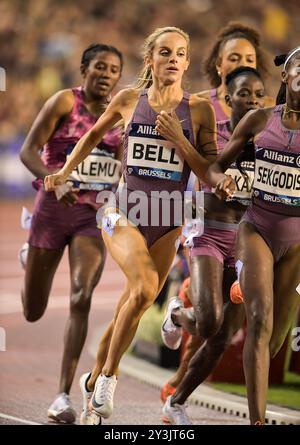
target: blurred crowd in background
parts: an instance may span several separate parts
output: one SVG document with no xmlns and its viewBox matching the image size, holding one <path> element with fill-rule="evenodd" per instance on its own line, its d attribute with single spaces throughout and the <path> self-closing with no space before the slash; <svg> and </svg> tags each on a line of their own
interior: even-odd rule
<svg viewBox="0 0 300 445">
<path fill-rule="evenodd" d="M 80 84 L 80 61 L 83 50 L 92 42 L 100 42 L 114 45 L 123 52 L 125 60 L 124 72 L 118 88 L 126 87 L 133 82 L 141 66 L 141 48 L 144 38 L 157 27 L 172 25 L 177 26 L 188 32 L 191 38 L 191 65 L 186 79 L 189 91 L 194 92 L 210 87 L 201 70 L 203 61 L 214 41 L 216 33 L 231 20 L 237 20 L 255 27 L 260 31 L 263 45 L 269 52 L 272 60 L 274 55 L 284 52 L 299 44 L 300 0 L 273 1 L 263 0 L 221 0 L 139 0 L 25 0 L 0 0 L 0 66 L 6 70 L 6 92 L 0 92 L 0 183 L 3 195 L 16 196 L 23 196 L 31 192 L 30 181 L 24 168 L 16 159 L 22 142 L 38 111 L 47 98 L 60 89 Z M 275 95 L 279 85 L 279 69 L 271 66 L 271 74 L 267 81 L 268 93 Z"/>
</svg>

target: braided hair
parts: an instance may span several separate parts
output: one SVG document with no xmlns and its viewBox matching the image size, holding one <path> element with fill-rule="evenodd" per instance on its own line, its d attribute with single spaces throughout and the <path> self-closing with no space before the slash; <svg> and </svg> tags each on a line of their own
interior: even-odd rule
<svg viewBox="0 0 300 445">
<path fill-rule="evenodd" d="M 225 79 L 225 83 L 228 91 L 232 93 L 233 86 L 234 80 L 238 77 L 242 75 L 251 75 L 255 76 L 260 80 L 262 81 L 262 77 L 258 70 L 254 68 L 246 66 L 239 66 L 233 70 L 228 73 Z"/>
</svg>

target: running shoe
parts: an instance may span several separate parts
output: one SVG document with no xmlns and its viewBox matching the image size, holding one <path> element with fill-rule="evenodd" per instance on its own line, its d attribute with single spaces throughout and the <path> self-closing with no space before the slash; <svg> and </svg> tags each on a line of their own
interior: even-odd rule
<svg viewBox="0 0 300 445">
<path fill-rule="evenodd" d="M 244 302 L 243 294 L 242 293 L 239 282 L 237 279 L 232 285 L 230 291 L 230 298 L 232 303 L 236 304 L 240 304 Z"/>
<path fill-rule="evenodd" d="M 177 388 L 171 385 L 167 382 L 166 382 L 161 389 L 160 396 L 160 401 L 161 399 L 162 403 L 165 403 L 168 396 L 173 395 Z"/>
<path fill-rule="evenodd" d="M 96 381 L 94 393 L 93 394 L 89 406 L 91 410 L 102 417 L 106 419 L 110 417 L 112 413 L 113 409 L 113 397 L 117 382 L 117 377 L 114 375 L 108 377 L 104 375 L 99 375 Z"/>
<path fill-rule="evenodd" d="M 171 385 L 168 382 L 163 385 L 163 386 L 160 393 L 160 399 L 164 405 L 166 401 L 168 397 L 168 396 L 172 395 L 175 393 L 176 389 L 175 387 Z M 161 418 L 164 424 L 170 424 L 168 417 L 167 417 L 163 415 L 162 416 Z"/>
<path fill-rule="evenodd" d="M 87 383 L 91 375 L 91 373 L 85 373 L 80 377 L 79 384 L 81 391 L 83 399 L 83 407 L 82 412 L 80 418 L 80 424 L 83 425 L 101 425 L 101 417 L 95 413 L 90 411 L 89 410 L 89 403 L 92 397 L 93 393 L 93 391 L 88 391 L 87 387 Z"/>
<path fill-rule="evenodd" d="M 166 401 L 165 405 L 164 405 L 162 410 L 164 418 L 166 418 L 170 424 L 175 425 L 191 425 L 193 424 L 189 418 L 185 410 L 186 409 L 185 405 L 176 404 L 172 405 L 171 404 L 171 397 L 173 396 L 169 396 Z"/>
<path fill-rule="evenodd" d="M 177 326 L 173 323 L 171 315 L 173 310 L 184 307 L 182 300 L 178 299 L 180 298 L 176 296 L 171 298 L 169 302 L 164 320 L 162 324 L 161 331 L 161 336 L 164 343 L 168 348 L 174 350 L 178 349 L 181 343 L 182 339 L 182 328 L 179 326 Z"/>
<path fill-rule="evenodd" d="M 76 419 L 76 412 L 71 403 L 69 395 L 65 393 L 59 393 L 51 405 L 48 410 L 48 418 L 57 422 L 60 422 L 70 424 L 74 423 Z"/>
</svg>

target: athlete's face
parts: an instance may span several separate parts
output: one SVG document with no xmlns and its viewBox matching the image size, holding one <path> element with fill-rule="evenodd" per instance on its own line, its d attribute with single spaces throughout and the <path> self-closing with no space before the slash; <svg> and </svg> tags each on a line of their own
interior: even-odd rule
<svg viewBox="0 0 300 445">
<path fill-rule="evenodd" d="M 288 94 L 291 98 L 295 100 L 300 101 L 300 50 L 292 57 L 291 61 L 289 61 L 287 66 L 287 70 L 282 73 L 282 77 L 283 81 L 287 84 L 287 88 Z"/>
<path fill-rule="evenodd" d="M 218 72 L 220 76 L 223 80 L 225 79 L 227 74 L 232 71 L 236 68 L 240 66 L 249 66 L 255 69 L 257 64 L 256 52 L 254 46 L 246 39 L 239 39 L 232 39 L 226 42 L 223 47 L 219 55 L 218 62 L 216 66 Z"/>
<path fill-rule="evenodd" d="M 169 32 L 163 34 L 157 38 L 151 57 L 145 59 L 146 63 L 151 66 L 153 76 L 166 85 L 174 83 L 181 80 L 184 73 L 188 68 L 189 64 L 187 43 L 185 38 L 181 35 L 175 32 Z"/>
<path fill-rule="evenodd" d="M 251 110 L 265 107 L 265 89 L 262 81 L 253 75 L 241 75 L 234 80 L 233 91 L 232 93 L 226 96 L 226 101 L 228 105 L 232 107 L 232 112 L 241 119 L 249 110 Z"/>
<path fill-rule="evenodd" d="M 90 62 L 87 68 L 84 69 L 83 72 L 84 83 L 87 91 L 94 96 L 99 97 L 107 97 L 111 92 L 120 78 L 121 74 L 121 62 L 119 58 L 116 54 L 109 52 L 98 52 L 95 56 Z"/>
</svg>

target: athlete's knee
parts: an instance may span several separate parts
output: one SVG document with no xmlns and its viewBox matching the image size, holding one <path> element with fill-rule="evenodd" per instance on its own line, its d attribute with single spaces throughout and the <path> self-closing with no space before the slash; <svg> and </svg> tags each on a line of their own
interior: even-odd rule
<svg viewBox="0 0 300 445">
<path fill-rule="evenodd" d="M 23 315 L 24 314 L 25 319 L 29 322 L 34 322 L 39 320 L 43 315 L 45 311 L 46 307 L 46 305 L 41 306 L 37 307 L 37 305 L 32 303 L 22 292 Z M 36 298 L 35 301 L 37 301 Z"/>
<path fill-rule="evenodd" d="M 207 345 L 211 350 L 213 356 L 218 357 L 225 352 L 228 347 L 230 346 L 233 335 L 232 336 L 232 331 L 230 332 L 224 331 L 221 329 L 218 333 L 218 334 L 212 337 L 207 341 Z"/>
<path fill-rule="evenodd" d="M 34 311 L 28 308 L 23 307 L 23 313 L 26 320 L 26 321 L 31 322 L 35 322 L 39 320 L 43 315 L 45 311 L 45 309 L 37 311 L 35 309 Z"/>
<path fill-rule="evenodd" d="M 153 273 L 150 280 L 148 276 L 146 282 L 144 281 L 137 283 L 131 290 L 129 299 L 132 304 L 134 311 L 139 312 L 144 311 L 150 307 L 156 299 L 158 292 L 158 275 Z"/>
<path fill-rule="evenodd" d="M 87 315 L 89 312 L 91 304 L 91 291 L 84 288 L 79 288 L 77 289 L 72 291 L 71 299 L 70 304 L 70 312 L 76 314 L 78 314 Z"/>
<path fill-rule="evenodd" d="M 266 307 L 258 307 L 260 308 L 253 307 L 248 311 L 247 318 L 247 331 L 253 339 L 263 339 L 267 341 L 271 339 L 272 330 L 273 326 L 272 319 L 272 312 L 271 308 Z"/>
<path fill-rule="evenodd" d="M 205 339 L 207 339 L 215 335 L 216 335 L 222 324 L 222 321 L 217 319 L 213 319 L 215 320 L 207 320 L 204 322 L 199 323 L 201 324 L 197 324 L 197 334 L 202 336 Z"/>
<path fill-rule="evenodd" d="M 213 304 L 207 311 L 197 311 L 196 319 L 196 323 L 197 335 L 201 337 L 206 339 L 211 337 L 217 334 L 222 325 L 223 321 L 223 307 L 216 305 L 214 308 Z"/>
</svg>

